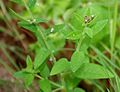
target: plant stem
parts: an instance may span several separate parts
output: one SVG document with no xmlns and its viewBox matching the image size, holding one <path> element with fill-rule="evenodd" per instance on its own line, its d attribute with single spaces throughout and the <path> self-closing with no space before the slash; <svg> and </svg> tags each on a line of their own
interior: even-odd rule
<svg viewBox="0 0 120 92">
<path fill-rule="evenodd" d="M 113 59 L 114 47 L 115 42 L 116 30 L 117 21 L 118 11 L 118 0 L 115 0 L 114 12 L 114 16 L 113 23 L 111 20 L 112 24 L 111 33 L 110 31 L 111 35 L 110 33 L 111 42 L 110 40 L 111 44 L 111 59 Z"/>
<path fill-rule="evenodd" d="M 50 53 L 53 59 L 54 64 L 56 61 L 56 59 L 53 54 L 52 51 L 51 51 L 46 39 L 42 31 L 39 26 L 38 27 L 36 23 L 36 26 L 38 30 L 37 30 L 40 34 L 44 43 L 46 47 Z M 40 32 L 40 30 L 41 30 L 41 31 Z"/>
<path fill-rule="evenodd" d="M 50 80 L 49 80 L 51 84 L 59 88 L 64 88 L 62 86 Z M 45 79 L 39 75 L 36 74 L 35 76 L 40 79 Z"/>
<path fill-rule="evenodd" d="M 61 79 L 62 87 L 63 85 L 62 89 L 65 89 L 65 82 L 64 77 L 64 73 L 61 73 L 60 75 Z"/>
<path fill-rule="evenodd" d="M 84 38 L 85 38 L 84 31 L 78 43 L 78 45 L 76 51 L 79 51 L 81 45 Z"/>
<path fill-rule="evenodd" d="M 53 59 L 54 64 L 56 61 L 56 59 L 54 55 L 50 49 L 50 48 L 44 35 L 42 31 L 42 27 L 41 29 L 36 23 L 34 23 L 36 26 L 37 30 L 40 34 L 44 43 L 46 47 L 49 51 Z M 31 11 L 29 7 L 27 5 L 25 1 L 23 0 L 25 6 L 31 17 L 33 21 L 34 20 L 34 16 L 33 16 Z"/>
<path fill-rule="evenodd" d="M 52 91 L 53 92 L 57 92 L 63 89 L 64 88 L 58 88 Z"/>
<path fill-rule="evenodd" d="M 75 51 L 75 49 L 73 48 L 59 48 L 61 49 L 57 49 L 56 52 L 59 51 Z"/>
<path fill-rule="evenodd" d="M 25 0 L 22 0 L 26 8 L 32 19 L 33 21 L 34 19 L 34 18 L 32 13 L 30 9 L 27 5 Z"/>
</svg>

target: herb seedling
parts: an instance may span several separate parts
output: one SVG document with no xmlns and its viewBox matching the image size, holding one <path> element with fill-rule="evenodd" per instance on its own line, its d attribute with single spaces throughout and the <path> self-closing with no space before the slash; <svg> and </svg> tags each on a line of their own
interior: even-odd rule
<svg viewBox="0 0 120 92">
<path fill-rule="evenodd" d="M 37 21 L 36 23 L 32 23 L 26 22 L 27 19 L 17 14 L 13 11 L 11 12 L 15 15 L 20 19 L 19 26 L 20 26 L 30 31 L 35 35 L 40 46 L 37 48 L 35 48 L 36 53 L 35 54 L 35 59 L 32 61 L 30 57 L 28 56 L 26 60 L 27 66 L 26 68 L 19 71 L 14 74 L 15 77 L 24 79 L 26 87 L 29 87 L 32 83 L 32 82 L 35 77 L 39 78 L 40 90 L 42 90 L 42 92 L 57 92 L 54 90 L 69 92 L 84 92 L 82 89 L 77 87 L 78 83 L 79 85 L 80 80 L 89 79 L 104 79 L 113 78 L 114 76 L 107 68 L 101 65 L 93 63 L 90 62 L 90 58 L 88 55 L 88 49 L 92 43 L 93 39 L 95 39 L 95 36 L 100 32 L 106 27 L 108 22 L 107 19 L 102 18 L 94 23 L 93 24 L 92 26 L 85 26 L 81 25 L 84 23 L 86 24 L 91 23 L 91 21 L 96 17 L 93 15 L 95 11 L 91 10 L 94 12 L 90 14 L 88 14 L 92 16 L 89 16 L 79 15 L 80 11 L 79 10 L 74 12 L 71 17 L 69 23 L 65 23 L 57 25 L 55 25 L 51 28 L 47 29 L 47 30 L 38 25 L 38 24 L 42 22 L 46 23 L 46 21 L 42 21 L 45 19 L 39 18 L 35 18 L 32 14 L 32 10 L 29 5 L 27 7 L 24 1 L 26 8 L 32 17 L 36 21 L 31 21 L 33 22 Z M 58 51 L 64 48 L 66 41 L 67 40 L 71 41 L 75 44 L 75 48 L 70 60 L 69 59 L 69 62 L 67 58 L 60 58 L 57 61 L 55 55 L 60 52 Z M 50 67 L 47 63 L 47 62 L 50 57 L 50 61 L 53 61 L 51 69 Z M 52 79 L 56 74 L 58 79 L 56 83 Z M 85 8 L 85 15 L 89 15 L 87 14 L 89 13 L 88 9 Z M 27 3 L 32 3 L 32 0 L 28 0 L 30 1 Z"/>
</svg>

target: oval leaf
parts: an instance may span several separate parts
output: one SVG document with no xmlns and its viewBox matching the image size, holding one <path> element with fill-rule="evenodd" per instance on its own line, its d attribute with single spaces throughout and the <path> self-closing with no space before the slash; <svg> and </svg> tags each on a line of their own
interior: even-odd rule
<svg viewBox="0 0 120 92">
<path fill-rule="evenodd" d="M 92 28 L 94 32 L 93 31 L 93 35 L 95 35 L 101 31 L 106 25 L 108 22 L 107 18 L 106 20 L 102 20 L 96 23 Z"/>
<path fill-rule="evenodd" d="M 73 40 L 77 40 L 80 39 L 81 35 L 80 31 L 74 31 L 70 32 L 67 36 L 67 39 Z"/>
<path fill-rule="evenodd" d="M 31 73 L 29 73 L 24 71 L 21 71 L 14 73 L 14 77 L 23 79 L 25 83 L 26 88 L 27 87 L 32 84 L 33 78 L 34 80 L 34 75 Z"/>
<path fill-rule="evenodd" d="M 83 89 L 79 88 L 75 88 L 74 91 L 75 92 L 85 92 Z"/>
<path fill-rule="evenodd" d="M 40 65 L 42 65 L 49 55 L 49 52 L 44 48 L 40 48 L 42 49 L 38 49 L 40 50 L 38 51 L 36 56 L 35 58 L 34 65 L 35 70 L 36 69 L 40 67 Z"/>
<path fill-rule="evenodd" d="M 87 64 L 83 64 L 75 73 L 76 77 L 83 79 L 102 79 L 109 78 L 113 78 L 114 76 L 112 73 L 102 66 L 95 64 L 89 63 L 85 63 Z"/>
<path fill-rule="evenodd" d="M 54 75 L 60 73 L 64 71 L 67 71 L 69 68 L 69 61 L 68 63 L 67 59 L 63 58 L 61 59 L 60 60 L 56 62 L 51 71 L 50 75 Z"/>
<path fill-rule="evenodd" d="M 43 79 L 39 81 L 40 87 L 40 88 L 42 91 L 43 92 L 51 92 L 51 85 L 49 81 L 50 80 L 44 79 Z"/>
<path fill-rule="evenodd" d="M 84 52 L 80 51 L 82 52 L 77 51 L 75 52 L 74 52 L 71 58 L 71 68 L 74 73 L 77 69 L 79 69 L 82 64 L 85 63 L 84 61 L 86 57 L 85 56 Z"/>
<path fill-rule="evenodd" d="M 91 38 L 93 38 L 93 30 L 91 28 L 87 27 L 86 26 L 84 30 L 87 35 Z"/>
<path fill-rule="evenodd" d="M 26 70 L 32 70 L 33 66 L 32 59 L 31 60 L 30 56 L 27 56 L 26 62 L 27 64 Z"/>
</svg>

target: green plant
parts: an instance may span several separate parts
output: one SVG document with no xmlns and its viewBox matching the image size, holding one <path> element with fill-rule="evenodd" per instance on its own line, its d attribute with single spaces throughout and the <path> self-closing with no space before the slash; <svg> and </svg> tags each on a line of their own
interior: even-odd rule
<svg viewBox="0 0 120 92">
<path fill-rule="evenodd" d="M 77 86 L 81 80 L 94 79 L 108 79 L 112 80 L 114 77 L 118 79 L 118 77 L 112 68 L 112 66 L 119 69 L 120 68 L 116 65 L 115 65 L 106 57 L 98 50 L 92 45 L 96 44 L 107 35 L 108 35 L 109 23 L 109 16 L 107 15 L 108 11 L 107 9 L 102 7 L 101 5 L 94 3 L 82 8 L 82 9 L 76 8 L 73 10 L 68 20 L 64 19 L 64 23 L 55 25 L 47 29 L 46 29 L 39 25 L 41 23 L 49 24 L 48 20 L 39 17 L 32 14 L 32 9 L 34 8 L 36 0 L 28 0 L 28 2 L 27 2 L 23 0 L 11 0 L 25 6 L 29 16 L 24 16 L 24 17 L 18 14 L 11 9 L 10 8 L 10 12 L 16 16 L 19 20 L 18 25 L 21 27 L 26 29 L 30 31 L 34 34 L 37 39 L 37 44 L 34 49 L 35 53 L 35 57 L 33 61 L 30 56 L 27 56 L 26 63 L 26 68 L 19 71 L 13 75 L 17 78 L 21 78 L 24 80 L 26 87 L 29 87 L 32 83 L 35 77 L 39 78 L 40 92 L 56 92 L 60 90 L 60 91 L 65 92 L 84 92 L 84 90 L 80 88 L 77 87 Z M 72 50 L 74 51 L 69 61 L 67 58 L 62 58 L 56 59 L 56 55 L 61 51 L 66 51 L 67 48 L 64 47 L 66 42 L 66 40 L 74 43 L 75 44 L 75 48 L 68 48 L 68 50 Z M 95 64 L 95 61 L 91 62 L 89 54 L 90 50 L 88 49 L 92 48 L 99 55 L 96 61 L 100 64 Z M 112 49 L 111 53 L 113 53 L 114 48 L 113 43 L 114 45 L 114 37 L 112 37 L 113 40 L 111 44 Z M 57 83 L 56 81 L 52 79 L 55 75 L 57 78 Z M 111 62 L 109 62 L 111 66 L 109 66 L 109 64 L 105 62 L 105 60 L 109 61 Z M 46 63 L 50 62 L 51 66 Z M 102 88 L 98 86 L 99 89 L 103 90 Z M 115 16 L 115 23 L 116 23 L 116 15 Z M 120 85 L 118 80 L 118 86 Z M 113 25 L 115 26 L 116 24 Z M 115 37 L 115 32 L 114 35 Z"/>
</svg>

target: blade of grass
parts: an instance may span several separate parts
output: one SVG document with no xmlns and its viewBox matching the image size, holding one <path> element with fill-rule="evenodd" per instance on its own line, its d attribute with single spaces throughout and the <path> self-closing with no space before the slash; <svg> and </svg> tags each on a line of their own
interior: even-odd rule
<svg viewBox="0 0 120 92">
<path fill-rule="evenodd" d="M 105 44 L 101 42 L 102 43 L 100 43 L 103 48 L 107 51 L 108 51 L 108 53 L 112 54 L 111 51 L 107 46 L 106 44 L 105 46 Z M 120 60 L 118 56 L 114 53 L 113 56 L 119 65 L 120 65 L 120 61 L 119 63 Z"/>
<path fill-rule="evenodd" d="M 100 50 L 93 46 L 90 47 L 99 55 L 99 56 L 103 58 L 107 61 L 109 61 L 107 62 L 115 68 L 119 70 L 120 70 L 120 66 L 119 68 L 115 63 L 114 65 L 114 61 L 113 63 L 110 59 L 107 59 L 109 58 L 105 56 Z"/>
<path fill-rule="evenodd" d="M 109 30 L 111 30 L 110 34 L 110 38 L 111 50 L 111 57 L 112 55 L 111 59 L 113 59 L 114 47 L 115 42 L 116 32 L 117 28 L 116 30 L 117 23 L 118 11 L 118 0 L 115 0 L 114 9 L 114 17 L 112 23 L 113 24 L 109 26 L 113 27 Z"/>
<path fill-rule="evenodd" d="M 101 84 L 96 83 L 98 82 L 93 81 L 92 82 L 100 91 L 101 92 L 105 92 L 104 89 L 99 85 Z"/>
<path fill-rule="evenodd" d="M 93 50 L 98 54 L 98 57 L 101 59 L 101 62 L 103 62 L 103 65 L 106 65 L 107 68 L 114 74 L 115 78 L 114 79 L 115 82 L 116 82 L 116 88 L 115 88 L 115 84 L 111 81 L 112 82 L 112 85 L 114 90 L 118 90 L 114 92 L 118 92 L 120 90 L 120 83 L 118 79 L 120 79 L 116 73 L 114 68 L 115 68 L 119 70 L 119 67 L 116 65 L 110 60 L 105 55 L 96 48 L 94 47 Z M 100 62 L 99 60 L 96 60 Z M 107 63 L 106 61 L 108 61 Z M 109 65 L 109 64 L 111 64 Z M 111 66 L 110 66 L 111 65 Z"/>
<path fill-rule="evenodd" d="M 18 70 L 19 70 L 19 68 L 16 63 L 15 63 L 13 59 L 9 54 L 6 49 L 7 48 L 3 48 L 5 47 L 0 43 L 1 47 L 0 48 L 6 56 L 12 65 Z"/>
<path fill-rule="evenodd" d="M 23 53 L 18 52 L 16 48 L 14 47 L 10 47 L 9 45 L 8 49 L 14 53 L 20 58 L 25 61 L 26 59 L 24 55 L 21 54 Z"/>
<path fill-rule="evenodd" d="M 2 0 L 0 0 L 0 6 L 2 10 L 2 15 L 4 16 L 4 20 L 8 27 L 10 29 L 14 32 L 12 33 L 16 35 L 17 36 L 13 36 L 18 40 L 20 40 L 21 43 L 24 48 L 26 48 L 25 44 L 24 43 L 21 36 L 18 31 L 14 23 L 11 23 L 11 18 L 7 11 L 5 6 Z"/>
<path fill-rule="evenodd" d="M 10 66 L 9 67 L 7 63 L 0 58 L 0 64 L 4 65 L 2 66 L 5 67 L 6 70 L 11 74 L 13 74 L 15 72 Z"/>
</svg>

